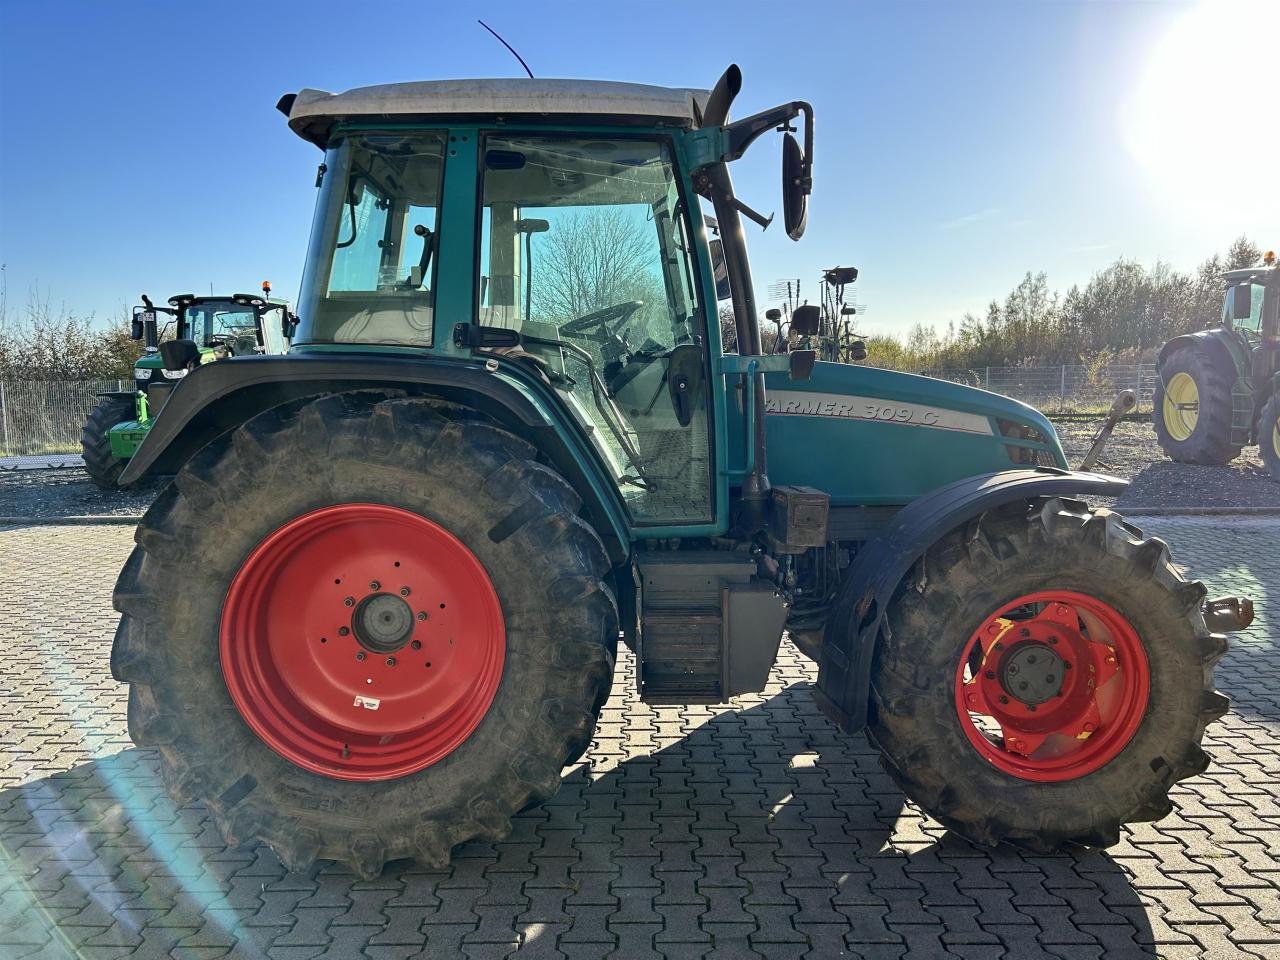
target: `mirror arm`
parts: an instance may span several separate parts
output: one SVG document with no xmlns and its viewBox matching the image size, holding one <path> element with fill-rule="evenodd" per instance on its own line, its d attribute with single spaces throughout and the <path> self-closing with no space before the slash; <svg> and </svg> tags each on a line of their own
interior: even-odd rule
<svg viewBox="0 0 1280 960">
<path fill-rule="evenodd" d="M 810 192 L 812 178 L 811 173 L 814 142 L 813 135 L 813 110 L 811 105 L 804 101 L 795 101 L 770 109 L 727 125 L 724 129 L 727 141 L 727 149 L 723 158 L 727 163 L 739 159 L 759 136 L 771 129 L 791 130 L 790 121 L 801 115 L 804 115 L 804 184 L 806 196 Z"/>
</svg>

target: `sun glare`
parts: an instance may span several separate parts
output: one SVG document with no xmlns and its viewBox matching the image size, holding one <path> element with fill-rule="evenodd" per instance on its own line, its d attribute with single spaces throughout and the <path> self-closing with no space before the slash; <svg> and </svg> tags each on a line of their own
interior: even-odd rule
<svg viewBox="0 0 1280 960">
<path fill-rule="evenodd" d="M 1280 2 L 1272 0 L 1207 0 L 1187 12 L 1152 48 L 1132 99 L 1124 107 L 1122 118 L 1129 149 L 1141 166 L 1149 184 L 1161 204 L 1172 204 L 1201 221 L 1210 220 L 1225 225 L 1245 212 L 1251 221 L 1261 216 L 1280 216 L 1280 125 L 1275 116 L 1280 95 L 1280 77 L 1275 68 L 1280 49 Z"/>
</svg>

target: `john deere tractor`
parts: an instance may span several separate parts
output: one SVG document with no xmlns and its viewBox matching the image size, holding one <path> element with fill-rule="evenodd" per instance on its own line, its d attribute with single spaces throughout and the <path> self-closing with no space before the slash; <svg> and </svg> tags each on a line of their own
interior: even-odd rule
<svg viewBox="0 0 1280 960">
<path fill-rule="evenodd" d="M 197 366 L 182 380 L 121 478 L 178 471 L 143 519 L 113 599 L 122 616 L 112 655 L 113 676 L 129 685 L 128 725 L 135 743 L 156 748 L 172 796 L 203 801 L 230 842 L 265 841 L 294 869 L 330 857 L 372 877 L 393 857 L 445 864 L 456 843 L 505 836 L 515 813 L 557 791 L 562 768 L 584 755 L 611 687 L 619 638 L 634 652 L 639 698 L 653 704 L 715 703 L 764 688 L 785 632 L 819 663 L 815 697 L 841 731 L 867 731 L 902 790 L 948 827 L 982 844 L 1113 844 L 1123 824 L 1167 815 L 1172 785 L 1207 768 L 1203 730 L 1228 709 L 1211 680 L 1228 631 L 1249 622 L 1246 600 L 1212 601 L 1174 566 L 1165 544 L 1081 496 L 1118 494 L 1124 481 L 1069 471 L 1053 428 L 1036 410 L 1001 396 L 927 378 L 816 360 L 813 350 L 764 355 L 742 219 L 760 217 L 735 195 L 729 169 L 764 133 L 781 129 L 784 230 L 802 236 L 814 156 L 812 108 L 799 100 L 730 121 L 741 78 L 734 66 L 710 92 L 610 82 L 524 79 L 420 82 L 284 96 L 279 105 L 293 131 L 322 151 L 316 213 L 301 286 L 299 327 L 288 355 L 240 357 Z M 740 354 L 722 352 L 706 216 L 718 219 Z M 818 307 L 795 311 L 797 335 L 818 335 Z"/>
<path fill-rule="evenodd" d="M 1175 461 L 1199 464 L 1225 464 L 1236 458 L 1244 446 L 1256 443 L 1273 480 L 1280 482 L 1280 270 L 1274 253 L 1268 253 L 1260 267 L 1228 271 L 1221 322 L 1217 327 L 1173 338 L 1161 349 L 1153 413 L 1154 426 L 1162 448 Z"/>
<path fill-rule="evenodd" d="M 186 293 L 168 299 L 169 307 L 156 307 L 144 293 L 142 305 L 133 308 L 132 339 L 145 342 L 144 352 L 134 366 L 135 390 L 100 394 L 82 429 L 82 455 L 89 478 L 100 487 L 114 490 L 125 465 L 137 450 L 178 381 L 188 373 L 190 366 L 228 357 L 261 354 L 280 354 L 286 350 L 294 319 L 287 301 L 270 298 L 270 283 L 264 282 L 263 293 L 204 297 Z M 158 315 L 174 317 L 176 338 L 197 345 L 190 363 L 168 370 L 161 357 Z"/>
</svg>

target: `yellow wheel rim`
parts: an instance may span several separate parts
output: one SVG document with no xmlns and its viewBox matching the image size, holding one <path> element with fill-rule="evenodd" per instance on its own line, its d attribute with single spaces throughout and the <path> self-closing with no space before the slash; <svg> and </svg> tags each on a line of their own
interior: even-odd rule
<svg viewBox="0 0 1280 960">
<path fill-rule="evenodd" d="M 1178 372 L 1166 383 L 1163 404 L 1163 416 L 1166 429 L 1174 441 L 1184 441 L 1192 435 L 1198 422 L 1199 408 L 1199 392 L 1195 381 L 1188 373 Z M 1277 424 L 1277 436 L 1280 436 L 1280 424 Z"/>
</svg>

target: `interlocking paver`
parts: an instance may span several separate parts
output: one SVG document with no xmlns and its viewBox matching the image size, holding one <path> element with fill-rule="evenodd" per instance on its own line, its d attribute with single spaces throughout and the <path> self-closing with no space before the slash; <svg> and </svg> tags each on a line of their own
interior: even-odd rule
<svg viewBox="0 0 1280 960">
<path fill-rule="evenodd" d="M 10 586 L 0 601 L 0 814 L 0 956 L 255 958 L 363 957 L 396 960 L 416 956 L 590 958 L 760 958 L 1033 957 L 1280 957 L 1280 607 L 1280 522 L 1261 520 L 1143 519 L 1139 524 L 1167 541 L 1214 593 L 1249 592 L 1258 602 L 1258 623 L 1237 639 L 1218 669 L 1219 687 L 1233 697 L 1233 711 L 1207 733 L 1210 770 L 1174 789 L 1175 813 L 1159 823 L 1134 825 L 1112 851 L 1042 857 L 976 848 L 944 832 L 898 794 L 863 737 L 843 737 L 820 715 L 811 697 L 815 668 L 785 644 L 767 691 L 723 707 L 649 707 L 635 702 L 635 663 L 626 652 L 591 748 L 552 801 L 518 816 L 507 841 L 466 844 L 443 871 L 400 862 L 369 883 L 332 864 L 291 876 L 266 847 L 227 849 L 200 804 L 175 809 L 160 786 L 155 756 L 127 741 L 123 687 L 109 679 L 110 587 L 131 543 L 126 527 L 0 529 L 0 574 Z"/>
</svg>

